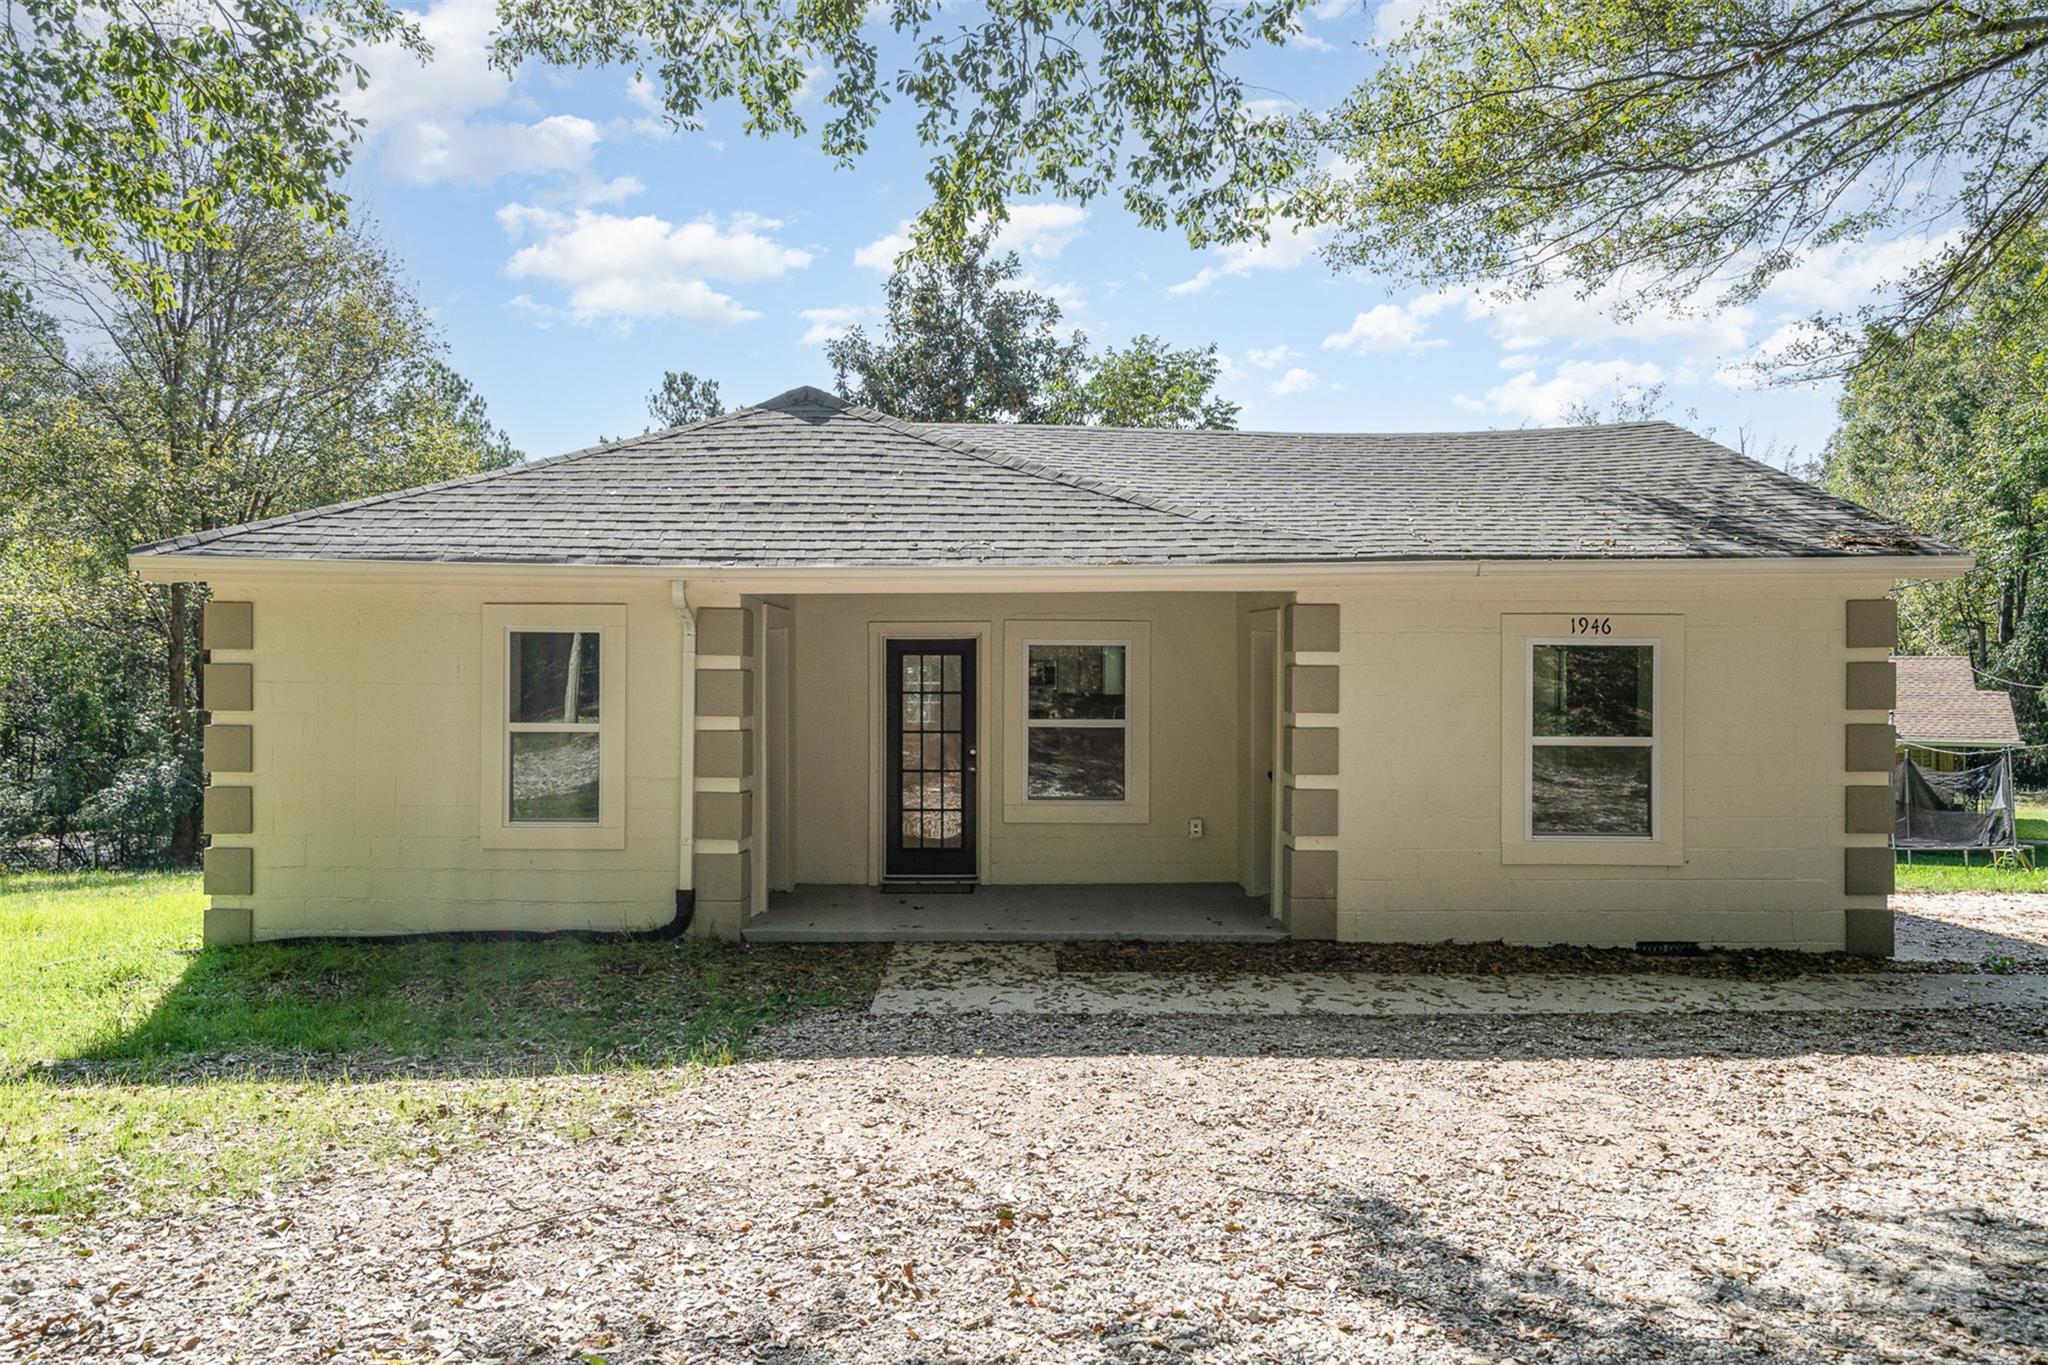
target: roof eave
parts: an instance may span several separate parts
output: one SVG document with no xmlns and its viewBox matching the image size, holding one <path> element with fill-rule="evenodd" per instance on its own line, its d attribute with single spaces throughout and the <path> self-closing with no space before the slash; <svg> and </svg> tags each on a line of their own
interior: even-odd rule
<svg viewBox="0 0 2048 1365">
<path fill-rule="evenodd" d="M 437 578 L 529 578 L 565 574 L 583 578 L 627 578 L 756 584 L 782 591 L 844 591 L 846 584 L 904 588 L 920 586 L 920 580 L 941 579 L 955 591 L 969 584 L 1000 584 L 1046 578 L 1071 579 L 1073 586 L 1217 586 L 1238 582 L 1293 586 L 1333 586 L 1384 579 L 1565 577 L 1616 573 L 1650 577 L 1816 578 L 1945 580 L 1960 577 L 1975 565 L 1971 555 L 1851 554 L 1807 557 L 1713 558 L 1428 559 L 1164 564 L 922 565 L 917 566 L 637 564 L 289 558 L 170 552 L 130 554 L 129 565 L 145 581 L 159 583 L 284 577 Z"/>
</svg>

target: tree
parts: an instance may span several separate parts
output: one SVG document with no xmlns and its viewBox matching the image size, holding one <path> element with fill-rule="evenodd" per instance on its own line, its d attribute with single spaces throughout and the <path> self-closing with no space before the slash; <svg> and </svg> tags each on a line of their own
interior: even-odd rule
<svg viewBox="0 0 2048 1365">
<path fill-rule="evenodd" d="M 666 371 L 659 387 L 647 394 L 647 404 L 650 415 L 660 428 L 682 426 L 722 415 L 726 411 L 720 398 L 718 381 L 700 378 L 690 371 Z"/>
<path fill-rule="evenodd" d="M 1016 0 L 975 13 L 925 0 L 888 0 L 878 9 L 863 0 L 639 0 L 504 0 L 494 57 L 508 70 L 527 58 L 568 65 L 626 64 L 651 80 L 676 126 L 696 128 L 709 104 L 731 98 L 744 110 L 746 131 L 765 136 L 808 133 L 799 103 L 818 77 L 829 116 L 818 133 L 821 148 L 843 166 L 862 155 L 893 90 L 917 105 L 917 135 L 933 153 L 927 176 L 934 200 L 922 226 L 946 256 L 962 252 L 978 221 L 1000 216 L 1009 194 L 1042 192 L 1085 202 L 1122 183 L 1125 203 L 1149 224 L 1177 219 L 1198 242 L 1257 213 L 1266 191 L 1298 168 L 1299 153 L 1278 120 L 1248 117 L 1245 79 L 1229 69 L 1229 58 L 1254 45 L 1279 46 L 1289 39 L 1308 0 L 1156 0 L 1146 5 L 1074 4 L 1066 0 Z M 891 73 L 880 52 L 885 33 L 915 57 Z"/>
<path fill-rule="evenodd" d="M 1850 378 L 1840 404 L 1839 424 L 1822 461 L 1822 480 L 1832 490 L 1959 546 L 1977 557 L 1977 568 L 1958 581 L 1907 584 L 1901 589 L 1902 645 L 1910 650 L 1967 653 L 1985 673 L 2021 682 L 2014 699 L 2032 739 L 2048 738 L 2048 719 L 2038 705 L 2038 685 L 2048 681 L 2048 595 L 2042 592 L 2042 563 L 2048 549 L 2048 323 L 2038 304 L 2048 280 L 2048 250 L 2035 238 L 2000 264 L 1954 317 L 1903 333 L 1874 329 L 1866 340 L 1867 359 Z"/>
<path fill-rule="evenodd" d="M 1868 237 L 1907 222 L 1954 224 L 1955 244 L 1875 320 L 1897 330 L 1943 312 L 2005 256 L 2048 208 L 2048 154 L 2039 146 L 2048 16 L 2010 0 L 1982 7 L 1918 0 L 1878 7 L 1849 0 L 1736 0 L 1705 6 L 1674 0 L 1598 0 L 1548 8 L 1462 0 L 1410 28 L 1393 44 L 1386 63 L 1337 108 L 1300 119 L 1295 130 L 1329 159 L 1286 204 L 1287 213 L 1336 228 L 1332 258 L 1346 265 L 1404 264 L 1433 281 L 1500 279 L 1527 291 L 1558 278 L 1592 291 L 1619 279 L 1638 299 L 1690 300 L 1704 288 L 1720 303 L 1752 300 L 1809 247 Z M 1826 368 L 1844 353 L 1810 345 L 1793 360 Z"/>
<path fill-rule="evenodd" d="M 977 233 L 960 259 L 949 261 L 910 255 L 899 261 L 886 286 L 886 318 L 879 338 L 858 327 L 825 345 L 840 396 L 908 420 L 928 422 L 1030 422 L 1148 427 L 1231 427 L 1239 407 L 1212 394 L 1221 369 L 1217 348 L 1176 350 L 1150 335 L 1140 335 L 1124 350 L 1091 355 L 1083 332 L 1061 333 L 1062 313 L 1055 299 L 1024 287 L 1020 258 L 1013 252 L 995 253 L 992 226 Z"/>
<path fill-rule="evenodd" d="M 994 253 L 992 229 L 986 228 L 969 241 L 965 253 L 955 261 L 909 257 L 900 262 L 886 284 L 886 320 L 879 338 L 857 326 L 825 346 L 840 395 L 907 420 L 939 422 L 1056 421 L 1060 395 L 1080 390 L 1085 384 L 1086 340 L 1082 332 L 1060 333 L 1061 311 L 1053 299 L 1020 286 L 1022 267 L 1016 252 Z"/>
<path fill-rule="evenodd" d="M 1218 347 L 1173 349 L 1156 337 L 1140 334 L 1121 352 L 1112 346 L 1090 362 L 1091 369 L 1078 388 L 1055 406 L 1052 419 L 1063 423 L 1129 427 L 1232 429 L 1241 407 L 1212 393 L 1220 374 Z"/>
<path fill-rule="evenodd" d="M 224 243 L 231 207 L 256 205 L 322 222 L 340 222 L 346 202 L 333 180 L 345 166 L 360 125 L 341 105 L 343 87 L 363 80 L 363 70 L 350 54 L 353 44 L 396 39 L 425 54 L 415 29 L 385 0 L 227 0 L 208 6 L 175 6 L 152 0 L 14 0 L 0 36 L 0 224 L 27 237 L 47 233 L 105 278 L 169 306 L 171 282 L 161 271 L 161 253 Z M 181 180 L 169 168 L 180 148 L 202 150 L 219 172 L 204 184 Z"/>
<path fill-rule="evenodd" d="M 31 273 L 33 293 L 55 318 L 15 326 L 7 345 L 21 398 L 0 408 L 0 443 L 10 454 L 0 471 L 0 591 L 12 616 L 70 636 L 153 637 L 163 739 L 180 771 L 192 769 L 200 696 L 195 594 L 184 584 L 146 590 L 127 573 L 124 554 L 131 545 L 497 467 L 517 457 L 471 387 L 447 367 L 429 315 L 405 288 L 390 257 L 356 231 L 334 232 L 262 205 L 233 202 L 226 241 L 171 252 L 137 229 L 121 240 L 121 248 L 171 284 L 168 308 L 125 291 L 116 275 L 59 266 Z M 188 148 L 173 173 L 206 184 L 218 168 Z M 176 852 L 189 855 L 197 836 L 188 798 L 177 813 Z M 46 678 L 57 659 L 13 660 L 14 680 Z"/>
<path fill-rule="evenodd" d="M 1885 319 L 1896 327 L 1943 312 L 2048 208 L 2048 157 L 2039 130 L 2048 83 L 2048 15 L 2018 0 L 1966 5 L 1926 0 L 1875 6 L 1854 0 L 1600 0 L 1544 6 L 1449 0 L 1378 51 L 1373 74 L 1331 107 L 1276 114 L 1251 104 L 1241 70 L 1248 49 L 1287 41 L 1309 0 L 1161 0 L 1140 6 L 1017 0 L 972 15 L 924 0 L 888 0 L 877 16 L 857 1 L 743 4 L 736 0 L 508 0 L 497 53 L 501 61 L 627 62 L 646 72 L 678 126 L 694 126 L 709 102 L 735 97 L 758 135 L 806 133 L 797 98 L 819 71 L 830 111 L 819 143 L 842 164 L 860 155 L 892 90 L 916 104 L 933 202 L 920 222 L 920 247 L 951 255 L 1012 196 L 1042 192 L 1081 202 L 1116 189 L 1142 222 L 1179 224 L 1192 243 L 1251 240 L 1299 225 L 1328 230 L 1336 264 L 1533 289 L 1558 278 L 1592 290 L 1620 281 L 1630 302 L 1693 298 L 1708 283 L 1723 303 L 1755 296 L 1806 248 L 1865 238 L 1902 223 L 1954 225 L 1957 235 L 1939 265 L 1916 278 Z M 881 18 L 913 58 L 892 73 L 881 57 Z M 1832 367 L 1825 347 L 1792 353 L 1807 369 Z"/>
</svg>

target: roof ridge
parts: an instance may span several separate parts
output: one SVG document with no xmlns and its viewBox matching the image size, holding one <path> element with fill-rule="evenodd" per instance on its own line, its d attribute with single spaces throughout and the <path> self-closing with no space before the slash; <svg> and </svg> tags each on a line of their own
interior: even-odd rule
<svg viewBox="0 0 2048 1365">
<path fill-rule="evenodd" d="M 684 432 L 708 428 L 760 409 L 752 405 L 693 422 L 606 442 L 555 455 L 521 460 L 506 465 L 428 484 L 388 491 L 261 519 L 174 536 L 130 548 L 128 554 L 150 554 L 193 548 L 247 532 L 290 525 L 333 514 L 493 480 L 594 455 L 629 448 Z"/>
<path fill-rule="evenodd" d="M 1253 529 L 1269 535 L 1334 545 L 1343 543 L 1335 538 L 1270 526 L 1262 522 L 1228 518 L 1188 508 L 1170 500 L 1124 484 L 1081 476 L 1046 462 L 983 447 L 960 437 L 941 435 L 927 428 L 933 426 L 966 426 L 987 424 L 920 424 L 901 419 L 868 406 L 839 400 L 844 412 L 935 446 L 961 453 L 984 462 L 1080 490 L 1199 523 Z M 1029 424 L 1057 429 L 1060 424 Z"/>
</svg>

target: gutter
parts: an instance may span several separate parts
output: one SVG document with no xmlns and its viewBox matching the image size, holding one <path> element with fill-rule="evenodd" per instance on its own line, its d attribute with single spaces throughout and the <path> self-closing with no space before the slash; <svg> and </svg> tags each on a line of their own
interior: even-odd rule
<svg viewBox="0 0 2048 1365">
<path fill-rule="evenodd" d="M 764 593 L 1019 590 L 1221 590 L 1262 588 L 1341 587 L 1394 580 L 1531 579 L 1633 575 L 1648 579 L 1715 579 L 1736 581 L 1941 580 L 1959 578 L 1975 566 L 1971 555 L 1841 555 L 1740 559 L 1708 558 L 1495 560 L 1454 559 L 1329 562 L 1269 562 L 1217 565 L 1066 565 L 986 566 L 964 563 L 921 566 L 681 566 L 520 563 L 463 561 L 270 559 L 204 554 L 130 554 L 129 565 L 145 582 L 248 582 L 315 577 L 377 581 L 432 581 L 563 582 L 566 577 L 594 581 L 670 581 L 685 570 L 692 581 Z"/>
<path fill-rule="evenodd" d="M 696 618 L 687 598 L 688 584 L 682 579 L 670 581 L 672 603 L 682 627 L 678 754 L 679 788 L 677 892 L 677 933 L 686 928 L 694 911 L 694 783 L 698 638 Z"/>
</svg>

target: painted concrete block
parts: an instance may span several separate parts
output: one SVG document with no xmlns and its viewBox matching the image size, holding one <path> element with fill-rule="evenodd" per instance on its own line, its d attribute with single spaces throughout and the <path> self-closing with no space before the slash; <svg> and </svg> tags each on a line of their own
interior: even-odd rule
<svg viewBox="0 0 2048 1365">
<path fill-rule="evenodd" d="M 202 644 L 206 649 L 244 650 L 253 648 L 253 602 L 216 600 L 206 603 L 202 611 Z"/>
<path fill-rule="evenodd" d="M 1286 728 L 1284 744 L 1286 770 L 1297 775 L 1334 775 L 1338 773 L 1338 730 L 1331 727 L 1304 727 L 1290 726 Z"/>
<path fill-rule="evenodd" d="M 1333 850 L 1308 850 L 1289 848 L 1284 851 L 1283 862 L 1284 886 L 1289 899 L 1302 898 L 1312 899 L 1327 898 L 1334 899 L 1337 893 L 1338 854 Z"/>
<path fill-rule="evenodd" d="M 1340 607 L 1335 604 L 1296 603 L 1285 608 L 1285 642 L 1283 648 L 1292 652 L 1335 652 L 1341 648 L 1340 623 Z"/>
<path fill-rule="evenodd" d="M 253 911 L 246 907 L 209 907 L 203 911 L 202 942 L 205 947 L 248 945 L 253 942 Z"/>
<path fill-rule="evenodd" d="M 1850 600 L 1846 604 L 1846 642 L 1849 648 L 1874 648 L 1895 649 L 1897 642 L 1897 603 L 1890 598 Z"/>
<path fill-rule="evenodd" d="M 1845 706 L 1851 710 L 1892 710 L 1896 703 L 1896 670 L 1890 660 L 1849 662 L 1846 666 Z"/>
<path fill-rule="evenodd" d="M 253 788 L 246 786 L 212 786 L 203 792 L 203 829 L 208 834 L 247 834 L 253 832 Z"/>
<path fill-rule="evenodd" d="M 1876 724 L 1850 724 L 1845 727 L 1844 768 L 1851 772 L 1889 772 L 1893 765 L 1896 737 L 1892 726 L 1888 723 Z"/>
<path fill-rule="evenodd" d="M 1283 829 L 1289 834 L 1306 837 L 1335 836 L 1338 832 L 1338 792 L 1334 789 L 1291 788 L 1287 789 L 1283 812 Z"/>
<path fill-rule="evenodd" d="M 702 669 L 698 671 L 697 694 L 697 708 L 699 716 L 742 718 L 753 715 L 754 692 L 752 671 L 743 669 Z"/>
<path fill-rule="evenodd" d="M 1844 912 L 1844 940 L 1847 952 L 1873 957 L 1890 958 L 1895 954 L 1895 932 L 1893 912 L 1888 907 L 1878 908 L 1850 908 Z"/>
<path fill-rule="evenodd" d="M 753 748 L 751 733 L 743 731 L 706 731 L 699 731 L 696 737 L 695 773 L 697 777 L 741 779 L 751 775 Z"/>
<path fill-rule="evenodd" d="M 211 711 L 248 711 L 254 708 L 253 666 L 246 663 L 207 663 L 203 669 L 204 706 Z"/>
<path fill-rule="evenodd" d="M 751 657 L 754 650 L 754 613 L 742 608 L 705 608 L 696 612 L 698 653 L 702 655 Z"/>
<path fill-rule="evenodd" d="M 1333 665 L 1290 665 L 1286 671 L 1286 710 L 1298 714 L 1314 714 L 1335 713 L 1339 710 L 1339 668 Z"/>
<path fill-rule="evenodd" d="M 742 840 L 750 837 L 752 830 L 752 794 L 748 792 L 705 792 L 695 794 L 695 837 L 699 839 L 719 839 Z"/>
<path fill-rule="evenodd" d="M 751 898 L 751 855 L 743 853 L 698 853 L 694 859 L 695 894 L 699 903 L 710 902 L 748 902 Z"/>
<path fill-rule="evenodd" d="M 253 770 L 253 728 L 247 725 L 207 725 L 203 735 L 203 765 L 210 773 L 246 773 Z"/>
<path fill-rule="evenodd" d="M 1851 896 L 1890 895 L 1895 887 L 1895 855 L 1889 846 L 1853 847 L 1844 850 L 1844 893 Z"/>
<path fill-rule="evenodd" d="M 217 847 L 206 850 L 204 855 L 202 889 L 206 895 L 244 896 L 253 894 L 254 849 L 245 847 Z"/>
<path fill-rule="evenodd" d="M 1890 785 L 1881 785 L 1853 785 L 1845 788 L 1845 812 L 1844 833 L 1890 833 L 1895 823 L 1894 800 Z"/>
</svg>

